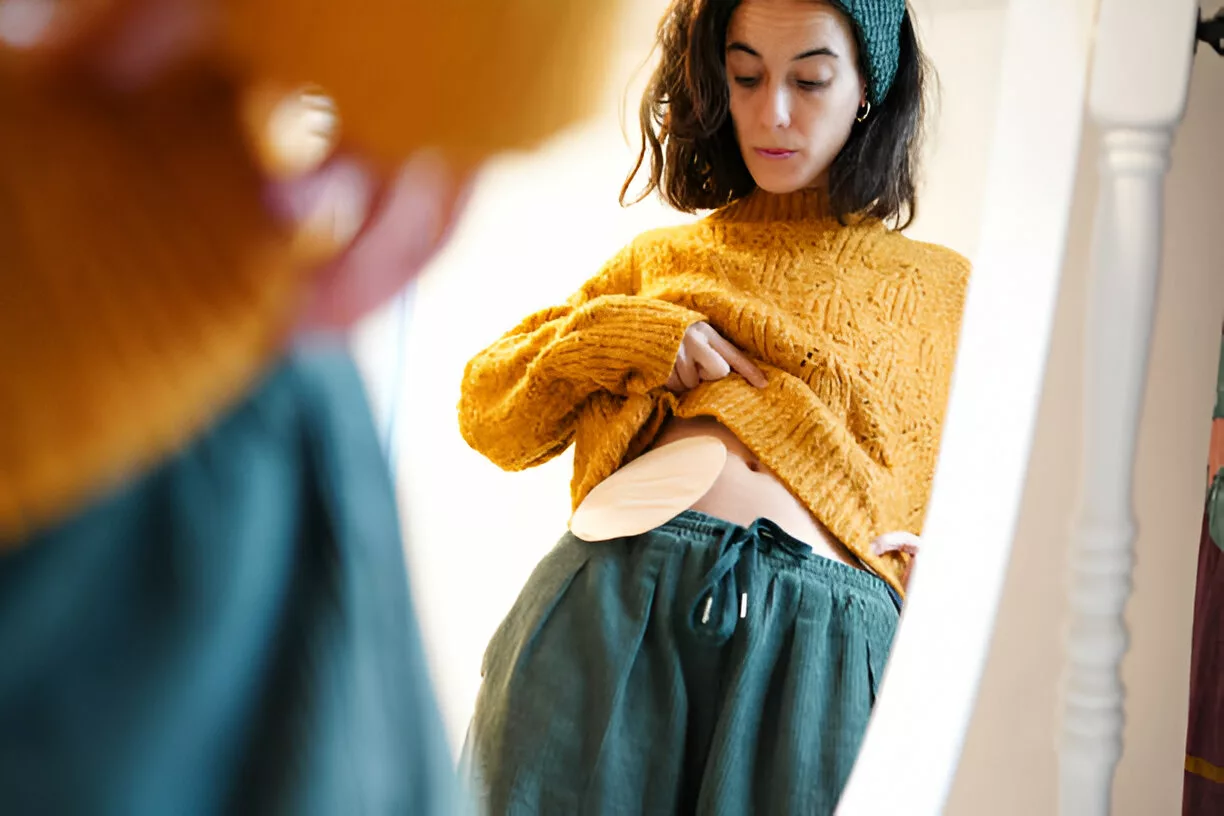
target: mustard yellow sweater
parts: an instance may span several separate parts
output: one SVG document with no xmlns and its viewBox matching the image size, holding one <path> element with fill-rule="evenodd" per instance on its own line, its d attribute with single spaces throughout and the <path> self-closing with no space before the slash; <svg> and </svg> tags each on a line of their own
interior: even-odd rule
<svg viewBox="0 0 1224 816">
<path fill-rule="evenodd" d="M 713 416 L 733 431 L 841 541 L 898 589 L 903 557 L 876 558 L 868 549 L 874 537 L 888 531 L 921 532 L 936 462 L 969 269 L 968 261 L 946 248 L 913 241 L 871 219 L 844 226 L 830 217 L 822 194 L 807 191 L 786 196 L 756 193 L 690 225 L 645 233 L 614 257 L 564 305 L 531 316 L 468 363 L 458 412 L 462 434 L 471 446 L 508 471 L 540 464 L 576 444 L 572 496 L 575 507 L 596 484 L 646 448 L 669 413 L 680 417 Z M 686 328 L 703 319 L 760 363 L 770 382 L 759 391 L 735 374 L 675 397 L 664 388 Z"/>
<path fill-rule="evenodd" d="M 222 34 L 215 53 L 201 54 L 197 65 L 139 92 L 117 94 L 94 82 L 63 83 L 33 55 L 0 47 L 0 456 L 0 553 L 173 455 L 245 394 L 283 349 L 312 278 L 290 261 L 288 240 L 262 207 L 264 181 L 256 174 L 239 117 L 239 90 L 256 81 L 320 84 L 337 102 L 347 144 L 377 164 L 390 168 L 423 147 L 440 147 L 459 170 L 504 149 L 528 147 L 590 112 L 599 100 L 587 91 L 607 58 L 617 0 L 473 0 L 434 2 L 368 0 L 357 10 L 329 0 L 226 0 L 215 5 Z M 105 2 L 66 15 L 71 24 L 118 11 Z"/>
</svg>

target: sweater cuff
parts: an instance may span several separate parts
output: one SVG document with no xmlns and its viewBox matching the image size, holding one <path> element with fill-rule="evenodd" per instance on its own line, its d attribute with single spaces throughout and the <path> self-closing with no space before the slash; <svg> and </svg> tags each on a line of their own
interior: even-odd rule
<svg viewBox="0 0 1224 816">
<path fill-rule="evenodd" d="M 668 302 L 639 296 L 601 296 L 591 303 L 589 324 L 578 328 L 567 365 L 596 380 L 601 387 L 616 393 L 642 393 L 663 386 L 672 372 L 681 343 L 688 327 L 707 319 L 702 313 Z"/>
</svg>

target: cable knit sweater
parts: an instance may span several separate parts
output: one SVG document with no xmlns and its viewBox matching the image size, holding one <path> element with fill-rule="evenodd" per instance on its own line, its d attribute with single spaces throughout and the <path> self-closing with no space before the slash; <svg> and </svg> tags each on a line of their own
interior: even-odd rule
<svg viewBox="0 0 1224 816">
<path fill-rule="evenodd" d="M 592 488 L 647 447 L 668 415 L 715 417 L 737 435 L 838 539 L 899 590 L 904 556 L 875 557 L 868 546 L 877 535 L 891 531 L 921 532 L 935 467 L 969 271 L 968 261 L 944 247 L 915 242 L 869 218 L 844 227 L 828 215 L 827 199 L 815 191 L 782 196 L 758 192 L 690 225 L 647 232 L 615 256 L 564 305 L 534 314 L 473 359 L 466 369 L 459 408 L 460 428 L 468 443 L 505 470 L 536 466 L 576 444 L 572 496 L 575 507 Z M 704 320 L 759 362 L 769 379 L 766 389 L 755 389 L 736 374 L 676 396 L 664 388 L 686 328 Z"/>
</svg>

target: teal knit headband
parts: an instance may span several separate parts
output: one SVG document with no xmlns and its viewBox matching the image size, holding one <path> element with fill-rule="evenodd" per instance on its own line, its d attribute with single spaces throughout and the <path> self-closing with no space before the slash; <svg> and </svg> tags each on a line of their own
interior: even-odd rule
<svg viewBox="0 0 1224 816">
<path fill-rule="evenodd" d="M 868 72 L 868 97 L 873 105 L 880 105 L 888 93 L 898 70 L 900 53 L 900 29 L 906 10 L 906 0 L 830 0 L 834 5 L 839 8 L 853 21 Z"/>
</svg>

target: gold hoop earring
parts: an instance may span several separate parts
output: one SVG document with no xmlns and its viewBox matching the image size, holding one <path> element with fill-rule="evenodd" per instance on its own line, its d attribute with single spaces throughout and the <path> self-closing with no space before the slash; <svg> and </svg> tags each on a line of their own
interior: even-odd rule
<svg viewBox="0 0 1224 816">
<path fill-rule="evenodd" d="M 865 107 L 860 107 L 859 111 L 859 115 L 856 116 L 856 121 L 863 124 L 870 115 L 872 109 L 870 100 L 866 100 Z"/>
</svg>

